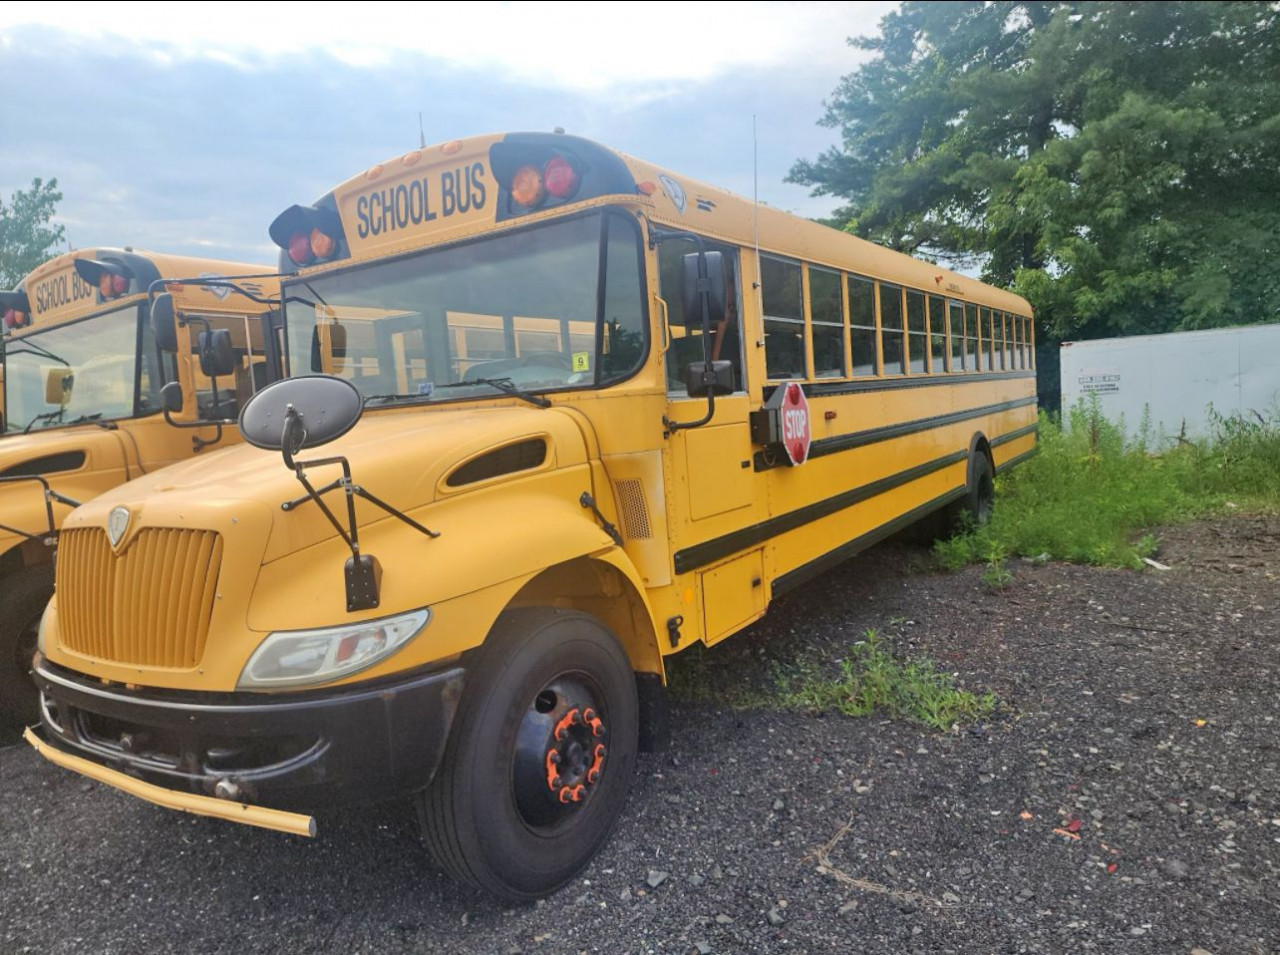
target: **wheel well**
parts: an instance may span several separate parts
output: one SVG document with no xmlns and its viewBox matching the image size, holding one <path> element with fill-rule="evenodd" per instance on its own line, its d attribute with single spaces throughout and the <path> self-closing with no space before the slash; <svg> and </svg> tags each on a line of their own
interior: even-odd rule
<svg viewBox="0 0 1280 955">
<path fill-rule="evenodd" d="M 649 612 L 643 599 L 631 581 L 621 571 L 607 563 L 582 557 L 547 568 L 525 584 L 512 599 L 510 606 L 550 606 L 578 610 L 599 618 L 615 635 L 626 651 L 636 673 L 663 674 L 663 662 Z"/>
<path fill-rule="evenodd" d="M 7 551 L 0 555 L 0 575 L 10 575 L 27 566 L 52 563 L 53 551 L 41 541 L 33 541 L 27 540 L 13 546 Z"/>
<path fill-rule="evenodd" d="M 989 441 L 982 432 L 976 432 L 971 439 L 968 465 L 966 475 L 966 487 L 973 487 L 973 463 L 977 454 L 985 455 L 992 474 L 995 474 L 994 456 Z"/>
</svg>

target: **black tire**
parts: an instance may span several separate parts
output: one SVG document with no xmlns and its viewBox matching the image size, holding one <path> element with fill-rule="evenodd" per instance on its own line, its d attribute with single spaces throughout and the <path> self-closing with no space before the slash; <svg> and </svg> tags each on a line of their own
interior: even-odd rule
<svg viewBox="0 0 1280 955">
<path fill-rule="evenodd" d="M 990 461 L 986 454 L 980 450 L 975 452 L 970 471 L 970 479 L 962 496 L 945 507 L 941 512 L 941 518 L 935 531 L 937 537 L 944 538 L 984 525 L 989 522 L 994 506 L 994 479 Z"/>
<path fill-rule="evenodd" d="M 974 527 L 979 527 L 989 523 L 995 504 L 994 475 L 990 461 L 985 453 L 978 452 L 974 462 L 970 486 L 966 489 L 965 503 Z"/>
<path fill-rule="evenodd" d="M 39 721 L 38 693 L 30 673 L 40 618 L 53 593 L 54 581 L 52 565 L 27 566 L 0 578 L 0 718 L 27 726 Z"/>
<path fill-rule="evenodd" d="M 509 900 L 524 901 L 545 897 L 565 885 L 590 862 L 612 832 L 630 791 L 638 742 L 638 705 L 634 673 L 624 649 L 600 620 L 582 613 L 548 608 L 511 610 L 500 617 L 472 666 L 440 767 L 431 785 L 418 799 L 424 839 L 436 860 L 454 877 Z M 567 775 L 551 777 L 553 761 Z M 588 761 L 598 770 L 594 781 L 589 781 Z"/>
</svg>

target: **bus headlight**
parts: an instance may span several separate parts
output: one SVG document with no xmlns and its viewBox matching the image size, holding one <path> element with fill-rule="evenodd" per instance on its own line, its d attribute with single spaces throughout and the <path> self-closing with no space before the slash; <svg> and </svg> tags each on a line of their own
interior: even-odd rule
<svg viewBox="0 0 1280 955">
<path fill-rule="evenodd" d="M 272 633 L 261 643 L 244 668 L 237 683 L 238 689 L 256 689 L 317 684 L 331 681 L 366 668 L 390 655 L 425 628 L 431 617 L 431 609 L 425 608 L 400 615 L 332 628 Z"/>
</svg>

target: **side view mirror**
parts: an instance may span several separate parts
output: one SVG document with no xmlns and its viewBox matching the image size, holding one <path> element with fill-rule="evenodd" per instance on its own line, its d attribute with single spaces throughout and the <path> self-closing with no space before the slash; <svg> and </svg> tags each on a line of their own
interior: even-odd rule
<svg viewBox="0 0 1280 955">
<path fill-rule="evenodd" d="M 154 338 L 158 347 L 165 353 L 177 353 L 178 347 L 176 316 L 172 294 L 166 292 L 157 295 L 150 305 L 150 320 Z"/>
<path fill-rule="evenodd" d="M 212 329 L 214 330 L 198 333 L 198 348 L 201 371 L 207 376 L 212 377 L 231 375 L 238 369 L 240 363 L 233 346 L 230 330 L 225 329 Z"/>
<path fill-rule="evenodd" d="M 689 398 L 705 397 L 709 395 L 728 395 L 734 392 L 734 380 L 732 363 L 726 360 L 707 362 L 694 362 L 685 366 L 683 377 L 686 385 L 687 393 Z"/>
<path fill-rule="evenodd" d="M 709 294 L 708 308 L 710 325 L 715 326 L 725 319 L 726 312 L 726 287 L 723 254 L 719 252 L 706 252 L 705 256 L 706 262 L 706 287 Z M 682 295 L 684 310 L 684 322 L 686 326 L 701 326 L 702 314 L 698 253 L 690 253 L 683 256 L 683 272 Z"/>
<path fill-rule="evenodd" d="M 319 375 L 286 379 L 273 383 L 255 394 L 244 404 L 237 426 L 247 443 L 262 449 L 284 451 L 290 456 L 299 451 L 328 443 L 347 433 L 360 419 L 363 409 L 363 397 L 355 386 L 346 380 L 331 376 Z"/>
<path fill-rule="evenodd" d="M 51 368 L 46 374 L 44 399 L 46 404 L 63 407 L 69 402 L 74 382 L 74 374 L 69 368 Z"/>
<path fill-rule="evenodd" d="M 170 382 L 162 387 L 160 391 L 160 398 L 162 410 L 170 414 L 175 414 L 182 411 L 184 404 L 182 385 L 178 382 Z"/>
</svg>

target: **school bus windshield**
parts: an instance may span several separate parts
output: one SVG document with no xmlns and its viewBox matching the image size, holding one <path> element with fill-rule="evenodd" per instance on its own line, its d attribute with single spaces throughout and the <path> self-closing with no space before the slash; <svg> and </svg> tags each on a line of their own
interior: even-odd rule
<svg viewBox="0 0 1280 955">
<path fill-rule="evenodd" d="M 505 379 L 521 389 L 538 390 L 596 387 L 624 379 L 636 369 L 645 352 L 640 236 L 636 223 L 620 213 L 603 213 L 554 222 L 439 250 L 302 281 L 288 289 L 286 313 L 290 374 L 325 373 L 347 378 L 366 396 L 419 401 L 493 396 L 494 390 L 481 379 Z"/>
<path fill-rule="evenodd" d="M 42 332 L 33 333 L 6 342 L 4 384 L 5 432 L 26 432 L 89 420 L 109 420 L 129 417 L 159 408 L 157 392 L 160 383 L 154 348 L 143 348 L 144 362 L 139 366 L 139 306 L 135 304 Z M 150 340 L 150 328 L 144 326 L 145 337 Z"/>
</svg>

